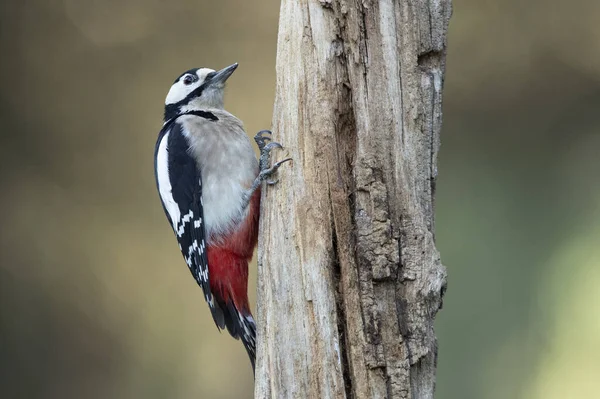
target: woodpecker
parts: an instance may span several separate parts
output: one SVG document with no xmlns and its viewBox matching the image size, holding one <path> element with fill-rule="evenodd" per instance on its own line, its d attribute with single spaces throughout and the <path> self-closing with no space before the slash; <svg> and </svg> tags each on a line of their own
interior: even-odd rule
<svg viewBox="0 0 600 399">
<path fill-rule="evenodd" d="M 221 330 L 226 328 L 232 337 L 241 340 L 247 352 L 254 371 L 256 328 L 247 297 L 248 265 L 257 242 L 260 205 L 260 188 L 263 181 L 274 184 L 269 178 L 287 159 L 268 165 L 272 148 L 282 148 L 280 144 L 271 141 L 270 131 L 261 131 L 254 138 L 260 150 L 258 161 L 241 121 L 223 108 L 225 83 L 237 67 L 236 63 L 218 71 L 206 68 L 197 68 L 186 71 L 175 80 L 166 97 L 163 126 L 157 138 L 154 158 L 156 183 L 164 211 L 173 230 L 186 263 L 195 280 L 202 289 L 217 328 Z"/>
</svg>

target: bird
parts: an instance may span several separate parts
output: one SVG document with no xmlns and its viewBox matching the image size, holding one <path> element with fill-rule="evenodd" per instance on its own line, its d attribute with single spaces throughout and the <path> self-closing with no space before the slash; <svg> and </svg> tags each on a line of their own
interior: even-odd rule
<svg viewBox="0 0 600 399">
<path fill-rule="evenodd" d="M 262 183 L 275 184 L 271 177 L 288 158 L 270 165 L 270 153 L 275 148 L 284 148 L 273 140 L 270 130 L 259 131 L 254 138 L 260 152 L 258 159 L 241 120 L 224 109 L 224 97 L 225 83 L 239 65 L 235 63 L 218 71 L 208 68 L 193 68 L 179 75 L 170 88 L 165 100 L 163 125 L 158 135 L 154 153 L 154 167 L 156 184 L 163 209 L 176 237 L 181 252 L 192 275 L 201 289 L 218 330 L 226 329 L 233 338 L 241 340 L 249 357 L 254 373 L 256 352 L 256 324 L 251 312 L 247 294 L 248 266 L 258 241 L 258 225 L 260 214 L 260 196 Z"/>
</svg>

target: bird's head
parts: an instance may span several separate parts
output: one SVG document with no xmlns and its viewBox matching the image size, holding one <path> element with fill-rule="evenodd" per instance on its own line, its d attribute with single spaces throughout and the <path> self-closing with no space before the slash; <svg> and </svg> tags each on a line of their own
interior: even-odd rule
<svg viewBox="0 0 600 399">
<path fill-rule="evenodd" d="M 223 102 L 225 82 L 239 65 L 235 63 L 218 71 L 206 68 L 197 68 L 186 71 L 177 78 L 171 87 L 167 95 L 165 102 L 165 121 L 187 111 L 211 108 L 223 108 Z"/>
</svg>

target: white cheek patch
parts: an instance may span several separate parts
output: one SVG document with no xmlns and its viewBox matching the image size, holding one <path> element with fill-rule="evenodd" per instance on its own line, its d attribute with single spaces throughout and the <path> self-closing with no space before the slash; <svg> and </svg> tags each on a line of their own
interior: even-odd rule
<svg viewBox="0 0 600 399">
<path fill-rule="evenodd" d="M 182 100 L 191 92 L 195 89 L 200 86 L 200 82 L 195 82 L 192 84 L 187 86 L 180 80 L 171 86 L 169 91 L 165 100 L 165 105 L 177 103 Z"/>
<path fill-rule="evenodd" d="M 215 72 L 214 70 L 207 68 L 201 68 L 197 70 L 196 74 L 198 77 L 197 81 L 189 85 L 185 85 L 183 82 L 183 77 L 173 84 L 170 89 L 165 100 L 165 105 L 173 104 L 177 103 L 186 98 L 187 95 L 200 86 L 205 81 L 206 77 L 209 73 Z"/>
</svg>

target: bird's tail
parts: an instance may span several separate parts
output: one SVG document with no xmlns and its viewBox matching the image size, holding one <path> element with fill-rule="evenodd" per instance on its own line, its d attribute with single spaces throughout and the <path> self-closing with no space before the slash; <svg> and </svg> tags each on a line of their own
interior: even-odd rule
<svg viewBox="0 0 600 399">
<path fill-rule="evenodd" d="M 241 340 L 249 357 L 254 372 L 255 367 L 256 347 L 256 325 L 252 315 L 248 310 L 238 309 L 232 301 L 224 302 L 219 295 L 216 295 L 217 310 L 221 315 L 222 324 L 214 320 L 220 329 L 226 329 L 233 338 Z"/>
<path fill-rule="evenodd" d="M 229 311 L 231 315 L 236 315 L 234 331 L 228 327 L 230 334 L 235 338 L 240 338 L 245 348 L 251 362 L 254 373 L 255 368 L 256 348 L 256 324 L 250 312 L 240 312 L 231 305 Z"/>
</svg>

